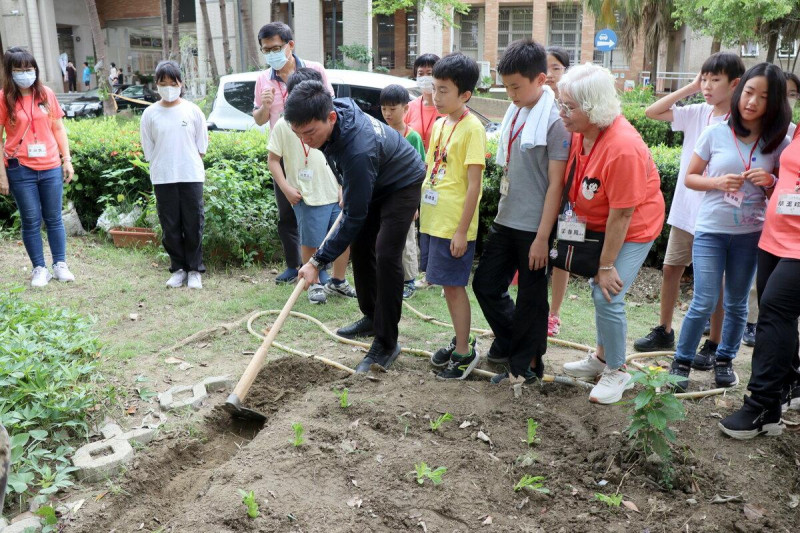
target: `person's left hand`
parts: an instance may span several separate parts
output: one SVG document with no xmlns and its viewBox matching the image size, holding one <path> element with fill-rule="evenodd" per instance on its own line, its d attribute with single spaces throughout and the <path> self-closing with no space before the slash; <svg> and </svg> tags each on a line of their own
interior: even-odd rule
<svg viewBox="0 0 800 533">
<path fill-rule="evenodd" d="M 547 266 L 549 254 L 548 245 L 546 240 L 535 239 L 531 245 L 528 256 L 529 260 L 529 270 L 538 270 Z"/>
<path fill-rule="evenodd" d="M 612 296 L 615 296 L 620 293 L 623 287 L 623 283 L 615 267 L 610 270 L 598 270 L 598 272 L 594 279 L 595 283 L 600 287 L 605 298 L 609 302 L 611 302 Z"/>
<path fill-rule="evenodd" d="M 72 181 L 74 174 L 74 170 L 71 161 L 65 161 L 62 166 L 64 178 L 64 183 L 69 183 Z"/>
<path fill-rule="evenodd" d="M 298 277 L 305 279 L 306 283 L 306 290 L 312 285 L 319 282 L 319 271 L 310 263 L 305 263 L 298 272 Z"/>
<path fill-rule="evenodd" d="M 467 248 L 467 242 L 466 233 L 457 231 L 454 235 L 451 241 L 450 248 L 451 255 L 455 258 L 459 258 L 463 256 L 466 252 Z"/>
<path fill-rule="evenodd" d="M 750 181 L 753 185 L 763 187 L 768 187 L 772 186 L 774 182 L 772 174 L 768 173 L 762 168 L 754 168 L 756 169 L 751 169 L 743 173 L 743 176 Z"/>
</svg>

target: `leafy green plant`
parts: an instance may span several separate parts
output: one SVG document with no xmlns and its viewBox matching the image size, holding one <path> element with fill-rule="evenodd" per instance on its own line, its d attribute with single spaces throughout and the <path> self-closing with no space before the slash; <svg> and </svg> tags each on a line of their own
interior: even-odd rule
<svg viewBox="0 0 800 533">
<path fill-rule="evenodd" d="M 607 495 L 600 493 L 595 493 L 595 500 L 605 503 L 608 507 L 615 508 L 619 508 L 623 500 L 623 495 L 616 493 L 612 495 Z"/>
<path fill-rule="evenodd" d="M 237 490 L 242 498 L 242 503 L 246 506 L 247 510 L 247 515 L 251 518 L 256 518 L 260 515 L 259 508 L 255 495 L 253 490 L 247 491 L 240 489 Z"/>
<path fill-rule="evenodd" d="M 334 390 L 334 394 L 335 393 L 339 400 L 339 404 L 341 408 L 346 408 L 352 405 L 348 398 L 349 394 L 349 389 L 345 388 L 341 390 Z"/>
<path fill-rule="evenodd" d="M 550 493 L 549 489 L 545 488 L 543 483 L 546 478 L 543 476 L 532 476 L 526 474 L 520 479 L 514 487 L 514 491 L 517 492 L 527 487 L 535 491 L 546 494 Z"/>
<path fill-rule="evenodd" d="M 54 508 L 50 505 L 42 505 L 34 514 L 41 518 L 42 527 L 40 531 L 42 533 L 53 533 L 58 531 L 57 525 L 58 521 Z"/>
<path fill-rule="evenodd" d="M 295 423 L 291 425 L 294 432 L 294 438 L 290 441 L 294 447 L 298 447 L 302 446 L 304 442 L 303 433 L 304 435 L 304 429 L 301 423 Z"/>
<path fill-rule="evenodd" d="M 416 475 L 417 482 L 421 485 L 424 483 L 425 479 L 429 479 L 434 485 L 438 485 L 442 483 L 442 477 L 446 472 L 448 468 L 441 466 L 433 470 L 424 462 L 415 465 Z"/>
<path fill-rule="evenodd" d="M 537 437 L 537 433 L 538 423 L 532 418 L 527 418 L 527 442 L 528 446 L 532 446 L 536 444 L 540 443 L 541 439 Z"/>
<path fill-rule="evenodd" d="M 452 420 L 453 416 L 449 413 L 445 413 L 437 418 L 436 420 L 430 420 L 430 425 L 431 431 L 437 431 L 443 423 L 447 421 Z"/>
</svg>

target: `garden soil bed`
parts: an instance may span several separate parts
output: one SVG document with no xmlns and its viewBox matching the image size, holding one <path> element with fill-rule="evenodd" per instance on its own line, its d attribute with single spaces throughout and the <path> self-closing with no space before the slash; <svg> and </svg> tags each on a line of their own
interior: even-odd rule
<svg viewBox="0 0 800 533">
<path fill-rule="evenodd" d="M 800 494 L 800 432 L 788 431 L 781 437 L 739 443 L 721 435 L 715 424 L 739 404 L 740 398 L 712 398 L 686 403 L 687 419 L 677 425 L 679 442 L 672 492 L 657 486 L 657 465 L 628 458 L 629 444 L 623 435 L 627 407 L 590 405 L 585 390 L 554 384 L 524 387 L 522 396 L 515 399 L 510 388 L 478 379 L 457 383 L 438 383 L 421 360 L 403 364 L 400 371 L 352 377 L 308 359 L 285 357 L 266 364 L 245 404 L 268 415 L 262 431 L 236 425 L 220 407 L 225 394 L 214 394 L 215 407 L 191 436 L 164 435 L 136 455 L 134 465 L 120 481 L 122 490 L 96 501 L 92 497 L 65 531 L 87 533 L 106 531 L 214 532 L 509 531 L 553 532 L 796 531 L 800 513 L 791 496 Z M 432 468 L 447 466 L 442 485 L 418 484 L 411 472 L 423 460 Z M 512 491 L 523 474 L 545 476 L 550 495 Z M 639 510 L 612 509 L 595 499 L 595 493 L 613 494 L 617 490 Z M 237 489 L 254 490 L 262 512 L 258 518 L 249 519 Z M 527 417 L 538 420 L 541 444 L 529 449 L 525 441 Z M 304 425 L 306 441 L 299 449 L 291 445 L 293 422 Z M 430 431 L 429 420 L 449 411 L 454 417 L 436 432 Z M 352 405 L 342 410 L 333 389 L 347 387 Z M 741 496 L 741 500 L 722 504 L 709 503 L 715 497 Z M 478 430 L 486 434 L 492 442 L 477 439 Z M 528 453 L 535 461 L 525 465 Z"/>
</svg>

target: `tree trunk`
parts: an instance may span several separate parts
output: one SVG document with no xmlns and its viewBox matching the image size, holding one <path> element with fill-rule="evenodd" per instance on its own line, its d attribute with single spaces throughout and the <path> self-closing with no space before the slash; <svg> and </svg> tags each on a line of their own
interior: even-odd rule
<svg viewBox="0 0 800 533">
<path fill-rule="evenodd" d="M 229 74 L 233 72 L 231 64 L 231 55 L 229 41 L 227 19 L 226 0 L 219 0 L 220 15 L 222 34 L 222 38 L 224 62 L 225 73 Z"/>
<path fill-rule="evenodd" d="M 651 52 L 651 84 L 653 87 L 654 91 L 658 91 L 658 60 L 660 40 L 656 39 Z"/>
<path fill-rule="evenodd" d="M 172 44 L 170 58 L 180 63 L 179 27 L 180 7 L 180 0 L 172 0 Z"/>
<path fill-rule="evenodd" d="M 100 65 L 100 69 L 95 66 L 100 94 L 105 94 L 106 96 L 103 100 L 103 109 L 105 115 L 115 115 L 117 107 L 114 99 L 111 95 L 111 88 L 107 77 L 106 52 L 106 45 L 100 24 L 95 0 L 85 0 L 85 4 L 89 17 L 89 22 L 96 54 L 95 65 Z"/>
<path fill-rule="evenodd" d="M 202 20 L 206 42 L 206 51 L 211 72 L 212 82 L 215 86 L 219 78 L 219 73 L 214 48 L 207 5 L 207 0 L 199 0 L 201 10 Z"/>
<path fill-rule="evenodd" d="M 769 36 L 768 41 L 768 49 L 766 58 L 766 62 L 773 63 L 777 49 L 777 44 L 779 35 L 777 31 L 773 31 Z"/>
<path fill-rule="evenodd" d="M 166 0 L 160 0 L 161 25 L 162 45 L 162 59 L 169 59 L 169 42 L 168 21 Z"/>
<path fill-rule="evenodd" d="M 256 37 L 253 30 L 252 18 L 250 10 L 249 0 L 239 0 L 239 6 L 243 29 L 243 35 L 246 45 L 246 65 L 254 66 L 259 69 L 261 63 L 256 46 Z"/>
<path fill-rule="evenodd" d="M 720 52 L 721 48 L 721 42 L 719 39 L 715 38 L 712 42 L 711 49 L 710 53 L 713 54 Z"/>
</svg>

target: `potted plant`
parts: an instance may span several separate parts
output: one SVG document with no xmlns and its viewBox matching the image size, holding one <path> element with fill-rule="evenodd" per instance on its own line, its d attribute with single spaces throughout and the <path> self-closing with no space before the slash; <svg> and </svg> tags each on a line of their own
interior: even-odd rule
<svg viewBox="0 0 800 533">
<path fill-rule="evenodd" d="M 128 175 L 132 170 L 131 168 L 106 170 L 103 175 L 108 181 L 116 185 L 115 190 L 122 191 L 115 195 L 111 194 L 101 195 L 97 202 L 105 205 L 104 210 L 97 222 L 97 226 L 108 233 L 117 247 L 131 247 L 144 246 L 150 244 L 158 244 L 157 234 L 152 228 L 156 225 L 155 208 L 152 192 L 138 191 L 133 186 L 136 178 Z"/>
</svg>

